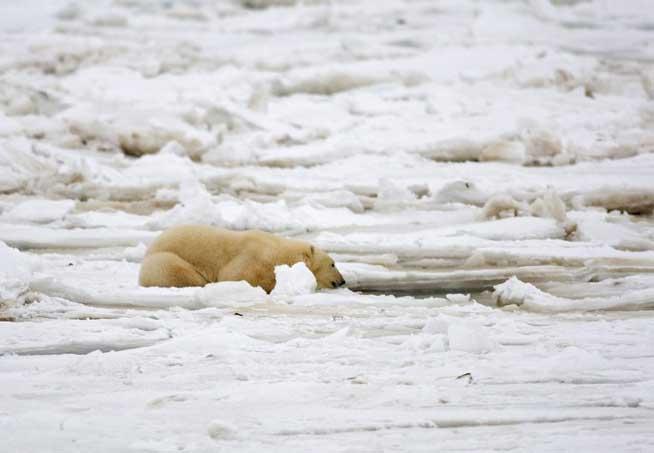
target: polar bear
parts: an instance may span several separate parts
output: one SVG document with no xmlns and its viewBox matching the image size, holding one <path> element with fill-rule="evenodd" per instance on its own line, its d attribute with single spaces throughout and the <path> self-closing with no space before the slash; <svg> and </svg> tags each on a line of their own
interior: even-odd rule
<svg viewBox="0 0 654 453">
<path fill-rule="evenodd" d="M 237 232 L 204 225 L 183 225 L 166 230 L 150 245 L 141 266 L 139 281 L 141 286 L 177 287 L 200 286 L 215 282 L 244 280 L 254 286 L 260 286 L 270 294 L 275 285 L 275 266 L 284 264 L 291 265 L 303 261 L 315 276 L 319 288 L 336 288 L 345 284 L 343 277 L 336 267 L 333 260 L 323 251 L 306 242 L 289 239 L 256 230 Z"/>
</svg>

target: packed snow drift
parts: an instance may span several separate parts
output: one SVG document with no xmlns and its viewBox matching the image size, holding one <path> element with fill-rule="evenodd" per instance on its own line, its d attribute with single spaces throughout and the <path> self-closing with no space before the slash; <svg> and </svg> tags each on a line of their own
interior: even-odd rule
<svg viewBox="0 0 654 453">
<path fill-rule="evenodd" d="M 27 0 L 0 4 L 0 388 L 0 431 L 4 452 L 318 451 L 654 451 L 654 11 L 649 1 L 573 0 L 304 0 L 89 0 Z M 245 282 L 217 282 L 201 288 L 139 288 L 139 267 L 149 243 L 167 227 L 196 222 L 234 230 L 257 229 L 310 242 L 332 255 L 348 287 L 321 291 L 304 263 L 276 268 L 277 286 L 270 294 Z"/>
</svg>

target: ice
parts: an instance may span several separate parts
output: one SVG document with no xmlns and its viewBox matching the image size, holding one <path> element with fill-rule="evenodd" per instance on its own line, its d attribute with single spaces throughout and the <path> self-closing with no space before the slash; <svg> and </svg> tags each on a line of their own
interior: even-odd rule
<svg viewBox="0 0 654 453">
<path fill-rule="evenodd" d="M 443 319 L 439 315 L 439 317 L 429 319 L 426 323 L 422 330 L 424 332 L 428 334 L 447 334 L 449 325 L 448 322 Z"/>
<path fill-rule="evenodd" d="M 497 218 L 498 219 L 512 217 L 516 217 L 519 215 L 524 215 L 527 210 L 525 204 L 517 201 L 508 195 L 495 195 L 488 200 L 484 205 L 481 214 L 482 218 L 489 219 Z"/>
<path fill-rule="evenodd" d="M 0 354 L 39 355 L 62 354 L 87 354 L 96 351 L 115 351 L 149 346 L 169 338 L 169 333 L 163 326 L 139 323 L 135 319 L 128 323 L 121 321 L 97 320 L 93 322 L 86 322 L 79 320 L 66 320 L 64 329 L 61 320 L 53 320 L 48 322 L 50 328 L 54 332 L 45 339 L 36 334 L 40 329 L 39 323 L 29 322 L 22 324 L 9 324 L 0 335 L 2 340 Z"/>
<path fill-rule="evenodd" d="M 641 213 L 645 214 L 650 213 L 654 210 L 654 191 L 649 187 L 630 187 L 625 183 L 620 191 L 609 187 L 600 187 L 582 196 L 580 202 L 587 206 L 598 206 L 606 208 L 608 210 L 619 210 L 637 214 Z"/>
<path fill-rule="evenodd" d="M 202 306 L 211 307 L 236 306 L 243 306 L 252 305 L 267 301 L 267 294 L 261 287 L 254 287 L 244 281 L 238 281 L 236 282 L 222 282 L 210 284 L 198 290 L 195 294 L 195 298 Z"/>
<path fill-rule="evenodd" d="M 29 200 L 24 202 L 20 203 L 3 213 L 3 219 L 15 222 L 40 223 L 47 223 L 62 219 L 67 214 L 73 210 L 75 206 L 75 202 L 71 200 Z"/>
<path fill-rule="evenodd" d="M 549 191 L 541 198 L 536 199 L 530 206 L 530 212 L 539 217 L 548 217 L 553 218 L 559 222 L 566 222 L 566 206 L 559 196 L 553 191 Z"/>
<path fill-rule="evenodd" d="M 413 203 L 415 199 L 415 194 L 406 187 L 399 186 L 392 181 L 387 179 L 384 179 L 379 181 L 380 190 L 374 204 L 374 208 L 377 210 L 382 210 L 391 208 L 398 205 L 404 207 Z"/>
<path fill-rule="evenodd" d="M 436 352 L 447 351 L 447 337 L 443 335 L 413 335 L 403 343 L 403 347 L 404 347 L 415 353 Z"/>
<path fill-rule="evenodd" d="M 0 302 L 13 302 L 27 290 L 33 277 L 33 273 L 41 268 L 38 259 L 25 255 L 18 250 L 7 246 L 4 242 L 0 242 Z"/>
<path fill-rule="evenodd" d="M 474 182 L 468 181 L 462 181 L 460 180 L 447 183 L 435 194 L 435 200 L 441 203 L 449 203 L 456 202 L 475 205 L 482 205 L 486 202 L 487 196 L 476 186 Z"/>
<path fill-rule="evenodd" d="M 210 422 L 207 429 L 209 437 L 216 440 L 221 439 L 230 439 L 235 437 L 238 430 L 233 424 L 216 419 Z"/>
<path fill-rule="evenodd" d="M 488 352 L 496 348 L 494 343 L 482 327 L 469 323 L 457 323 L 448 325 L 447 336 L 450 350 L 455 350 L 473 353 L 479 353 Z"/>
<path fill-rule="evenodd" d="M 65 6 L 60 9 L 56 14 L 56 18 L 63 20 L 73 20 L 78 19 L 82 12 L 82 11 L 78 4 L 74 3 L 75 2 L 70 2 Z"/>
<path fill-rule="evenodd" d="M 649 1 L 570 0 L 490 1 L 319 0 L 149 1 L 119 0 L 0 2 L 0 387 L 0 422 L 4 451 L 148 451 L 535 451 L 652 451 L 654 310 L 654 126 L 653 17 Z M 304 263 L 279 267 L 272 295 L 245 282 L 217 282 L 201 288 L 139 288 L 139 266 L 151 241 L 168 227 L 192 222 L 237 230 L 257 229 L 312 243 L 332 256 L 348 287 L 316 291 L 315 279 Z"/>
<path fill-rule="evenodd" d="M 127 26 L 128 22 L 126 17 L 119 14 L 102 14 L 97 16 L 92 19 L 92 24 L 103 27 L 123 27 Z"/>
<path fill-rule="evenodd" d="M 27 249 L 32 248 L 89 248 L 119 246 L 134 246 L 144 242 L 149 243 L 157 234 L 149 231 L 111 228 L 97 228 L 45 229 L 41 226 L 35 226 L 4 224 L 0 224 L 0 239 L 8 244 Z"/>
<path fill-rule="evenodd" d="M 59 297 L 68 300 L 95 306 L 118 307 L 166 308 L 179 307 L 194 309 L 213 304 L 218 305 L 220 301 L 215 301 L 210 290 L 208 294 L 198 293 L 192 288 L 173 289 L 167 288 L 137 288 L 126 285 L 122 287 L 117 287 L 106 282 L 102 285 L 89 285 L 85 288 L 80 285 L 73 286 L 61 280 L 47 276 L 39 275 L 30 282 L 29 289 L 38 293 L 53 297 Z M 226 291 L 228 295 L 235 292 L 238 301 L 239 291 Z"/>
<path fill-rule="evenodd" d="M 498 305 L 502 306 L 514 304 L 528 310 L 547 312 L 561 312 L 587 310 L 632 310 L 651 309 L 654 304 L 654 290 L 650 289 L 627 291 L 618 296 L 606 297 L 590 297 L 578 299 L 570 299 L 553 296 L 542 291 L 530 284 L 513 277 L 502 284 L 495 286 L 493 297 Z"/>
<path fill-rule="evenodd" d="M 276 284 L 270 296 L 277 300 L 300 295 L 310 294 L 316 291 L 317 283 L 314 275 L 304 263 L 297 263 L 291 266 L 284 265 L 276 266 L 275 270 Z"/>
</svg>

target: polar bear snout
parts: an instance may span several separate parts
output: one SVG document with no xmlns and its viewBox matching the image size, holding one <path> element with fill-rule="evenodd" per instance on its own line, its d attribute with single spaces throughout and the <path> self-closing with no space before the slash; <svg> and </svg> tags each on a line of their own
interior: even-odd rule
<svg viewBox="0 0 654 453">
<path fill-rule="evenodd" d="M 333 281 L 331 282 L 334 289 L 335 288 L 340 287 L 345 285 L 346 283 L 344 279 L 342 277 L 340 281 Z"/>
</svg>

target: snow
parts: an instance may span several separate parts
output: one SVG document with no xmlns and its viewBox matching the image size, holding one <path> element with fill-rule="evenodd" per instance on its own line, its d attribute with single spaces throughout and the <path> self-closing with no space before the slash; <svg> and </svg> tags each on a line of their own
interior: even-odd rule
<svg viewBox="0 0 654 453">
<path fill-rule="evenodd" d="M 276 299 L 301 295 L 310 294 L 316 291 L 317 285 L 316 279 L 305 263 L 297 263 L 291 266 L 286 265 L 276 266 L 275 271 L 276 282 L 275 287 L 271 293 L 271 296 Z"/>
<path fill-rule="evenodd" d="M 235 437 L 235 433 L 237 432 L 237 428 L 233 424 L 219 420 L 213 420 L 209 423 L 208 430 L 208 435 L 213 439 L 229 439 Z"/>
<path fill-rule="evenodd" d="M 44 200 L 28 200 L 13 206 L 9 210 L 3 214 L 3 218 L 14 222 L 43 223 L 49 223 L 61 219 L 74 209 L 75 203 L 73 200 L 62 200 L 58 201 Z"/>
<path fill-rule="evenodd" d="M 224 282 L 214 283 L 207 285 L 196 292 L 195 297 L 203 306 L 212 307 L 228 306 L 251 305 L 260 302 L 265 302 L 267 298 L 266 292 L 261 287 L 254 287 L 244 281 L 236 282 Z"/>
<path fill-rule="evenodd" d="M 515 277 L 513 277 L 504 283 L 496 286 L 493 296 L 499 306 L 514 304 L 526 309 L 549 312 L 558 312 L 588 310 L 634 310 L 651 309 L 654 305 L 654 289 L 650 288 L 641 290 L 625 291 L 618 296 L 604 297 L 590 297 L 578 299 L 569 299 L 550 295 L 541 291 L 531 284 L 522 282 Z"/>
<path fill-rule="evenodd" d="M 654 19 L 649 1 L 572 1 L 244 0 L 238 1 L 27 0 L 0 4 L 0 387 L 0 427 L 5 451 L 498 451 L 653 451 L 654 346 L 654 107 Z M 199 288 L 139 288 L 138 268 L 149 243 L 166 227 L 195 222 L 238 230 L 259 229 L 310 242 L 330 253 L 348 285 L 321 291 L 304 263 L 276 268 L 277 287 L 270 294 L 245 282 L 218 282 Z"/>
<path fill-rule="evenodd" d="M 26 291 L 33 276 L 35 270 L 39 269 L 39 262 L 36 258 L 23 254 L 19 250 L 9 247 L 0 241 L 0 302 L 16 300 L 22 293 Z"/>
<path fill-rule="evenodd" d="M 450 349 L 473 353 L 490 352 L 495 346 L 483 327 L 470 324 L 457 323 L 448 326 L 447 335 Z"/>
</svg>

